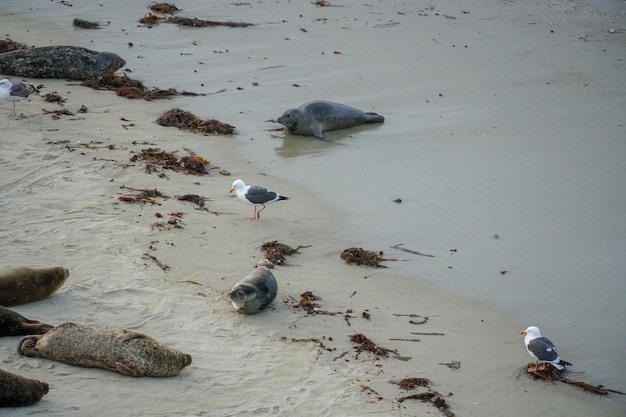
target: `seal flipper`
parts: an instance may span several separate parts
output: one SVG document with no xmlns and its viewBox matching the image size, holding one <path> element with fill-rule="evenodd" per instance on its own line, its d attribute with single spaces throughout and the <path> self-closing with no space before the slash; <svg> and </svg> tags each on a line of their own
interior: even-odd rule
<svg viewBox="0 0 626 417">
<path fill-rule="evenodd" d="M 38 350 L 36 348 L 37 341 L 43 336 L 39 335 L 36 335 L 34 336 L 28 336 L 24 337 L 20 340 L 18 344 L 17 351 L 20 356 L 24 355 L 30 357 L 40 357 Z"/>
<path fill-rule="evenodd" d="M 323 128 L 323 124 L 319 122 L 311 122 L 311 132 L 313 136 L 319 139 L 325 139 L 324 133 L 322 129 Z"/>
<path fill-rule="evenodd" d="M 384 122 L 384 118 L 383 116 L 373 112 L 366 112 L 365 115 L 365 123 L 380 123 Z"/>
<path fill-rule="evenodd" d="M 142 374 L 141 374 L 134 369 L 120 362 L 116 362 L 115 364 L 115 368 L 117 372 L 123 375 L 137 377 L 142 376 Z"/>
</svg>

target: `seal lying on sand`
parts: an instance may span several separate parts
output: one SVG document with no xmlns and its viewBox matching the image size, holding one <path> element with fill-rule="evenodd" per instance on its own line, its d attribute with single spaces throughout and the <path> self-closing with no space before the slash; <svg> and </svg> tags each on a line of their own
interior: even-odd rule
<svg viewBox="0 0 626 417">
<path fill-rule="evenodd" d="M 69 322 L 57 326 L 42 336 L 27 336 L 21 339 L 18 345 L 18 353 L 31 357 L 40 357 L 59 361 L 78 366 L 100 368 L 116 372 L 129 376 L 150 376 L 159 377 L 174 376 L 191 363 L 191 356 L 182 352 L 165 346 L 148 336 L 127 330 L 93 325 L 82 325 Z"/>
<path fill-rule="evenodd" d="M 286 127 L 290 133 L 298 135 L 309 136 L 313 136 L 320 139 L 324 139 L 324 132 L 329 131 L 348 128 L 367 123 L 380 123 L 384 122 L 384 117 L 376 113 L 367 112 L 341 104 L 328 101 L 319 100 L 306 103 L 299 107 L 288 110 L 276 121 Z"/>
<path fill-rule="evenodd" d="M 63 267 L 57 266 L 51 267 L 34 268 L 24 267 L 15 267 L 0 270 L 0 305 L 7 306 L 19 305 L 44 299 L 48 297 L 58 290 L 63 284 L 69 275 L 69 271 Z"/>
<path fill-rule="evenodd" d="M 99 52 L 75 46 L 48 46 L 32 48 L 21 49 L 0 54 L 0 73 L 10 75 L 34 78 L 55 78 L 77 80 L 84 80 L 94 76 L 114 72 L 123 67 L 126 63 L 123 59 L 114 53 L 106 52 Z"/>
<path fill-rule="evenodd" d="M 239 282 L 229 291 L 228 295 L 233 305 L 239 313 L 248 314 L 256 314 L 272 303 L 276 296 L 278 287 L 276 279 L 270 270 L 264 266 L 263 261 L 260 261 L 256 269 Z"/>
<path fill-rule="evenodd" d="M 12 407 L 32 405 L 36 403 L 47 393 L 49 388 L 47 383 L 38 380 L 25 377 L 24 376 L 8 372 L 0 369 L 0 407 Z"/>
<path fill-rule="evenodd" d="M 7 308 L 0 306 L 0 336 L 30 335 L 39 334 L 43 334 L 52 329 L 53 326 L 37 321 L 28 319 L 20 314 Z"/>
</svg>

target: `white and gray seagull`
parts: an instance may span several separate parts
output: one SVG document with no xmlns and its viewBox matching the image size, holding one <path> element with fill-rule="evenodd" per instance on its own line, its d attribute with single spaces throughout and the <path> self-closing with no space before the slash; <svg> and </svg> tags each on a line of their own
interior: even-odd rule
<svg viewBox="0 0 626 417">
<path fill-rule="evenodd" d="M 240 179 L 236 179 L 233 183 L 228 193 L 236 192 L 237 197 L 243 201 L 248 203 L 254 205 L 254 215 L 247 218 L 251 220 L 260 219 L 260 213 L 265 209 L 265 205 L 271 203 L 278 201 L 287 200 L 288 198 L 270 190 L 264 187 L 251 185 L 251 186 L 246 185 L 244 181 Z M 257 211 L 257 207 L 262 206 L 262 208 Z"/>
<path fill-rule="evenodd" d="M 538 365 L 533 368 L 529 368 L 529 371 L 544 370 L 546 363 L 551 363 L 557 370 L 563 370 L 567 366 L 572 366 L 572 364 L 560 358 L 560 357 L 553 342 L 549 339 L 541 335 L 538 327 L 534 326 L 531 326 L 526 329 L 521 331 L 520 334 L 524 334 L 525 336 L 524 340 L 527 350 L 531 357 L 535 358 L 537 362 L 541 362 L 542 366 Z"/>
<path fill-rule="evenodd" d="M 39 89 L 43 87 L 43 85 L 37 86 L 29 83 L 21 82 L 12 83 L 7 79 L 2 79 L 0 82 L 0 98 L 9 101 L 13 102 L 14 111 L 14 115 L 16 115 L 15 107 L 15 103 L 20 101 L 26 98 L 30 95 L 34 93 L 38 93 Z"/>
</svg>

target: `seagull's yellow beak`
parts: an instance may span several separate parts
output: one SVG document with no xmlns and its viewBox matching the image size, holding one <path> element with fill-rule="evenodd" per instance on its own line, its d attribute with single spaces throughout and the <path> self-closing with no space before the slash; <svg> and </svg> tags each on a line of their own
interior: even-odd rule
<svg viewBox="0 0 626 417">
<path fill-rule="evenodd" d="M 230 188 L 229 193 L 232 193 L 234 190 L 234 188 Z"/>
<path fill-rule="evenodd" d="M 523 330 L 519 332 L 521 333 L 519 334 L 523 334 L 523 335 L 527 334 L 525 330 Z"/>
</svg>

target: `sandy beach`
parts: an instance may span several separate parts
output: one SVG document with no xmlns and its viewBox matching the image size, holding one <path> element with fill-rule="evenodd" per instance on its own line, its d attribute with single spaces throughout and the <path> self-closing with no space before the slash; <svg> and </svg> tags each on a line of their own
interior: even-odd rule
<svg viewBox="0 0 626 417">
<path fill-rule="evenodd" d="M 524 96 L 521 84 L 573 83 L 575 91 L 592 84 L 605 101 L 583 103 L 571 119 L 579 119 L 594 106 L 615 124 L 597 126 L 603 153 L 584 171 L 603 170 L 613 176 L 624 172 L 623 107 L 626 95 L 620 77 L 580 78 L 576 69 L 548 78 L 550 51 L 537 47 L 539 30 L 562 37 L 550 46 L 567 51 L 581 31 L 594 54 L 607 50 L 608 75 L 624 71 L 624 14 L 563 2 L 544 2 L 525 6 L 487 1 L 452 6 L 408 5 L 402 2 L 347 3 L 320 7 L 309 2 L 239 3 L 177 2 L 185 16 L 256 24 L 247 28 L 182 28 L 166 22 L 150 29 L 137 24 L 149 5 L 115 1 L 94 5 L 59 2 L 16 2 L 0 6 L 2 34 L 33 46 L 69 44 L 118 53 L 127 61 L 128 75 L 149 85 L 208 94 L 155 101 L 133 100 L 79 86 L 80 82 L 52 79 L 29 80 L 65 97 L 64 108 L 76 113 L 55 118 L 41 110 L 61 108 L 34 96 L 17 104 L 17 118 L 10 102 L 0 101 L 0 239 L 3 243 L 3 266 L 62 265 L 71 272 L 67 284 L 49 299 L 12 308 L 28 317 L 56 325 L 68 321 L 122 327 L 149 335 L 192 356 L 194 362 L 174 378 L 138 378 L 16 355 L 17 336 L 0 338 L 1 369 L 46 381 L 51 390 L 36 406 L 2 409 L 1 416 L 171 415 L 190 416 L 413 416 L 444 415 L 431 404 L 398 398 L 421 391 L 402 390 L 392 382 L 411 377 L 428 378 L 457 416 L 622 416 L 626 410 L 626 398 L 616 395 L 599 397 L 572 386 L 534 381 L 520 372 L 530 360 L 518 331 L 534 323 L 556 342 L 563 357 L 575 363 L 573 378 L 625 391 L 624 364 L 607 362 L 620 356 L 626 337 L 622 324 L 624 280 L 607 289 L 588 306 L 577 298 L 583 290 L 554 305 L 572 304 L 598 315 L 604 299 L 612 314 L 590 340 L 585 340 L 584 314 L 561 326 L 564 312 L 552 312 L 545 289 L 519 283 L 520 300 L 510 309 L 487 296 L 465 296 L 461 273 L 443 285 L 434 278 L 451 265 L 469 277 L 483 273 L 479 249 L 452 261 L 440 255 L 468 240 L 452 241 L 462 222 L 432 227 L 438 206 L 422 203 L 436 200 L 436 176 L 424 176 L 426 200 L 413 199 L 402 192 L 417 185 L 401 175 L 414 170 L 415 160 L 383 152 L 381 141 L 415 140 L 415 153 L 437 155 L 436 141 L 483 165 L 477 141 L 487 141 L 499 154 L 517 153 L 530 162 L 549 151 L 576 158 L 565 142 L 510 148 L 490 135 L 494 131 L 540 137 L 541 124 L 525 126 L 525 115 L 484 128 L 492 107 L 465 102 L 474 89 L 507 113 L 506 95 L 524 102 L 529 115 L 537 96 Z M 328 142 L 285 135 L 271 119 L 310 98 L 327 98 L 386 115 L 386 124 L 334 133 Z M 262 244 L 273 239 L 302 249 L 273 270 L 279 284 L 278 296 L 269 308 L 254 317 L 237 314 L 225 294 L 263 258 Z M 447 78 L 402 49 L 449 55 L 457 68 L 515 49 L 522 55 L 536 49 L 541 58 L 530 60 L 519 85 L 490 78 L 495 91 L 483 93 L 485 86 L 452 76 Z M 604 253 L 611 273 L 622 265 L 624 244 L 624 188 L 613 188 L 619 176 L 608 179 L 606 212 L 614 231 L 597 250 Z M 145 163 L 130 159 L 148 147 L 184 155 L 190 150 L 210 161 L 208 176 L 169 171 L 147 173 Z M 235 136 L 204 136 L 155 124 L 157 117 L 175 107 L 237 126 Z M 489 229 L 489 244 L 476 248 L 488 251 L 502 229 L 518 231 L 515 241 L 502 236 L 509 250 L 501 269 L 526 270 L 515 259 L 540 259 L 532 235 L 494 209 L 499 229 Z M 273 189 L 291 199 L 267 207 L 260 221 L 247 221 L 253 209 L 227 192 L 236 178 Z M 404 259 L 380 269 L 347 265 L 339 257 L 343 249 L 359 245 Z M 505 157 L 473 178 L 470 169 L 454 176 L 467 199 L 513 161 Z M 387 215 L 389 207 L 402 208 L 420 217 L 421 238 L 410 241 L 402 230 L 402 221 Z M 378 201 L 358 187 L 349 190 L 326 163 L 339 168 L 353 181 L 361 176 L 386 192 Z M 349 337 L 360 332 L 391 352 L 386 358 L 355 350 Z M 308 314 L 296 306 L 306 290 L 319 296 L 319 314 Z M 119 197 L 137 194 L 132 190 L 157 189 L 164 197 L 130 204 Z M 373 150 L 394 163 L 390 173 L 362 163 Z M 388 248 L 393 243 L 438 255 L 432 263 Z M 381 220 L 403 241 L 390 241 L 366 226 Z M 72 28 L 74 17 L 101 22 L 99 31 Z M 484 207 L 470 204 L 449 210 L 479 219 Z M 206 211 L 175 197 L 192 193 L 206 198 Z M 532 288 L 539 300 L 526 315 L 516 313 Z M 398 44 L 382 50 L 376 40 L 397 29 Z M 501 23 L 500 31 L 465 22 L 462 17 Z M 580 233 L 563 233 L 567 239 L 597 238 L 583 226 Z M 549 109 L 570 97 L 544 94 Z M 576 250 L 556 257 L 563 265 L 582 254 Z M 354 202 L 354 216 L 338 199 Z M 449 98 L 458 83 L 465 95 Z M 380 183 L 369 177 L 377 173 L 390 176 Z M 554 19 L 527 23 L 544 13 Z M 388 202 L 399 195 L 406 200 L 399 206 Z M 543 187 L 533 204 L 549 196 Z M 371 203 L 371 217 L 358 210 Z M 462 134 L 474 139 L 455 144 Z M 521 218 L 512 199 L 509 209 Z M 444 42 L 446 50 L 429 48 Z M 444 365 L 459 361 L 458 370 Z M 593 357 L 599 348 L 606 359 Z M 451 167 L 461 160 L 450 155 Z M 553 198 L 571 198 L 566 192 Z"/>
</svg>

